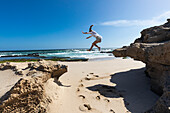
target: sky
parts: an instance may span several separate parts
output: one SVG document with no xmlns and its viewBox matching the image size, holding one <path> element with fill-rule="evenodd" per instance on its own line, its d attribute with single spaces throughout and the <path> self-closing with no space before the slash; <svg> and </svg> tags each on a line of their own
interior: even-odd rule
<svg viewBox="0 0 170 113">
<path fill-rule="evenodd" d="M 89 35 L 82 34 L 81 30 L 82 31 L 88 31 L 90 25 L 94 24 L 93 30 L 97 32 L 103 37 L 102 42 L 98 45 L 104 48 L 115 47 L 120 47 L 132 43 L 135 39 L 140 37 L 140 33 L 143 29 L 157 25 L 165 23 L 167 18 L 170 18 L 170 6 L 169 8 L 170 0 L 0 0 L 0 50 L 30 49 L 55 49 L 78 48 L 89 48 L 94 40 L 95 42 L 95 38 L 86 39 Z"/>
</svg>

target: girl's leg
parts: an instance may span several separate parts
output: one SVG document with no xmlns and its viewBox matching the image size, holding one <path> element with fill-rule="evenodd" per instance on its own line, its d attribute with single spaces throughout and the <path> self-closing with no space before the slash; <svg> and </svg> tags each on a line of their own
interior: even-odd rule
<svg viewBox="0 0 170 113">
<path fill-rule="evenodd" d="M 93 42 L 89 50 L 87 51 L 91 51 L 94 45 Z"/>
<path fill-rule="evenodd" d="M 98 44 L 93 45 L 96 46 L 100 52 L 100 47 L 98 46 L 96 45 Z"/>
<path fill-rule="evenodd" d="M 94 41 L 92 44 L 91 48 L 89 50 L 90 52 L 95 45 L 99 50 L 100 52 L 100 47 L 95 44 L 99 43 L 99 41 Z"/>
<path fill-rule="evenodd" d="M 94 46 L 96 46 L 100 52 L 100 47 L 96 44 L 102 42 L 100 41 L 95 41 Z"/>
</svg>

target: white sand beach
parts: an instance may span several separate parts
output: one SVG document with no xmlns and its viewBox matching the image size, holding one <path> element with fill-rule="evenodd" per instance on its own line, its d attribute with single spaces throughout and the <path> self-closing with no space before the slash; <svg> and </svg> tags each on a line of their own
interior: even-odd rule
<svg viewBox="0 0 170 113">
<path fill-rule="evenodd" d="M 48 113 L 80 113 L 84 112 L 99 113 L 127 113 L 125 112 L 139 113 L 143 112 L 151 108 L 155 103 L 158 98 L 159 97 L 150 90 L 150 83 L 149 79 L 144 72 L 145 68 L 145 64 L 141 62 L 130 59 L 114 59 L 112 60 L 101 61 L 81 62 L 60 62 L 63 64 L 68 65 L 69 71 L 62 75 L 59 80 L 60 81 L 59 86 L 53 82 L 55 80 L 51 79 L 45 84 L 48 95 L 50 95 L 53 100 L 49 106 Z"/>
<path fill-rule="evenodd" d="M 144 72 L 145 70 L 145 64 L 139 61 L 135 61 L 131 59 L 118 59 L 99 61 L 77 62 L 59 62 L 59 64 L 63 64 L 68 66 L 68 71 L 59 78 L 59 81 L 57 81 L 53 78 L 51 78 L 44 84 L 45 88 L 45 92 L 48 97 L 53 101 L 48 105 L 47 110 L 48 113 L 80 113 L 84 112 L 99 113 L 127 113 L 125 112 L 140 113 L 145 112 L 153 106 L 159 97 L 150 90 L 150 81 L 148 77 L 147 78 Z M 11 70 L 0 71 L 0 81 L 1 85 L 0 90 L 0 95 L 1 97 L 14 86 L 14 85 L 22 76 L 17 75 Z M 15 65 L 19 68 L 26 68 L 28 63 L 24 62 L 25 63 L 12 63 L 10 64 Z M 27 72 L 28 70 L 23 71 Z"/>
</svg>

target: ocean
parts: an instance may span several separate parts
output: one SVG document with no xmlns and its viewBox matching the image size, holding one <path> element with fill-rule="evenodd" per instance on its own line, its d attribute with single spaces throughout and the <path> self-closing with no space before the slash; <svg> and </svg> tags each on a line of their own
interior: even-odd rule
<svg viewBox="0 0 170 113">
<path fill-rule="evenodd" d="M 102 51 L 98 51 L 97 49 L 93 49 L 92 51 L 87 51 L 87 49 L 57 49 L 41 50 L 20 50 L 0 51 L 0 60 L 4 60 L 19 59 L 41 59 L 58 58 L 62 58 L 79 59 L 86 59 L 93 60 L 106 59 L 110 59 L 114 58 L 113 54 L 111 52 L 116 48 L 104 48 L 100 50 Z"/>
</svg>

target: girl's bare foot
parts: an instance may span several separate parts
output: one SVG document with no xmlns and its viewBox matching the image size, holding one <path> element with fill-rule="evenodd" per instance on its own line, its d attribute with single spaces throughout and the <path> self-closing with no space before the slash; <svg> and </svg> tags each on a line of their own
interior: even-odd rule
<svg viewBox="0 0 170 113">
<path fill-rule="evenodd" d="M 87 49 L 87 51 L 92 51 L 89 49 Z"/>
<path fill-rule="evenodd" d="M 99 52 L 100 51 L 100 47 L 98 47 Z"/>
</svg>

